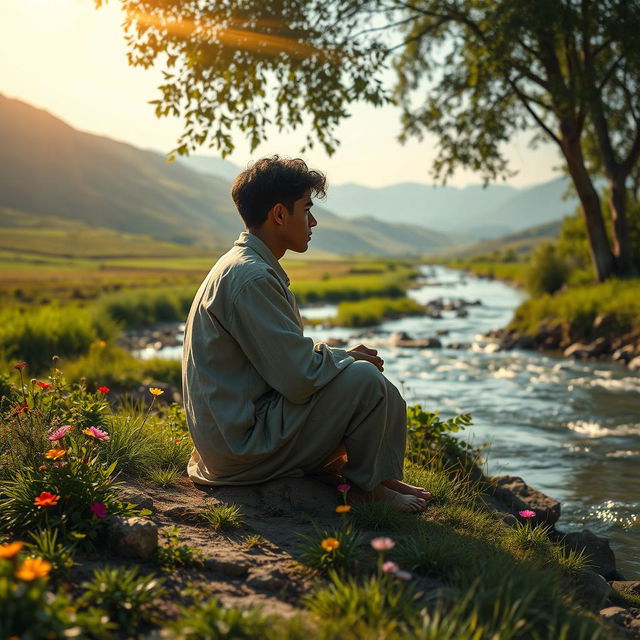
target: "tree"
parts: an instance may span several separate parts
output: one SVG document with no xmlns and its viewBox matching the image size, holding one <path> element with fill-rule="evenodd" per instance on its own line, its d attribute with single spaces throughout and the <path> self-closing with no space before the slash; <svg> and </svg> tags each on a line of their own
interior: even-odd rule
<svg viewBox="0 0 640 640">
<path fill-rule="evenodd" d="M 157 116 L 172 114 L 183 118 L 185 127 L 175 151 L 181 155 L 206 142 L 225 153 L 233 149 L 231 129 L 234 124 L 257 146 L 265 137 L 267 125 L 309 127 L 308 146 L 318 140 L 330 154 L 335 148 L 334 128 L 348 115 L 348 105 L 358 100 L 380 105 L 391 97 L 381 78 L 386 65 L 393 64 L 398 79 L 392 96 L 402 107 L 402 139 L 431 132 L 439 137 L 439 150 L 433 174 L 444 181 L 460 166 L 480 172 L 487 182 L 510 174 L 502 148 L 516 131 L 535 129 L 538 139 L 547 138 L 558 146 L 580 199 L 596 278 L 601 281 L 614 273 L 626 275 L 633 271 L 624 194 L 627 180 L 637 167 L 640 148 L 640 53 L 635 45 L 640 28 L 640 0 L 236 0 L 121 0 L 127 11 L 125 30 L 131 65 L 151 66 L 162 55 L 167 69 L 159 100 L 155 100 Z M 591 131 L 610 186 L 614 247 L 607 239 L 600 199 L 584 159 L 585 131 Z"/>
</svg>

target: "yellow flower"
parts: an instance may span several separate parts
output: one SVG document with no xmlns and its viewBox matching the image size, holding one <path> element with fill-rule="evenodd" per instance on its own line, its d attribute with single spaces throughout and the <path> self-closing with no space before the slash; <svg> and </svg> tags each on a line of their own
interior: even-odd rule
<svg viewBox="0 0 640 640">
<path fill-rule="evenodd" d="M 27 557 L 15 573 L 15 577 L 22 580 L 30 582 L 36 579 L 46 577 L 51 570 L 52 566 L 49 562 L 40 558 Z"/>
<path fill-rule="evenodd" d="M 340 547 L 340 543 L 337 539 L 333 538 L 326 538 L 322 540 L 321 545 L 326 551 L 332 551 Z"/>
<path fill-rule="evenodd" d="M 340 505 L 336 507 L 335 511 L 340 514 L 347 513 L 351 510 L 351 506 L 349 505 Z"/>
<path fill-rule="evenodd" d="M 60 458 L 65 455 L 66 451 L 67 450 L 61 449 L 50 449 L 49 451 L 44 454 L 44 457 L 48 459 L 55 460 L 59 459 Z"/>
<path fill-rule="evenodd" d="M 165 392 L 159 388 L 151 387 L 150 386 L 149 391 L 152 395 L 156 397 L 161 395 Z"/>
<path fill-rule="evenodd" d="M 0 546 L 0 558 L 10 558 L 16 555 L 20 551 L 23 546 L 23 542 L 17 541 L 1 545 Z"/>
</svg>

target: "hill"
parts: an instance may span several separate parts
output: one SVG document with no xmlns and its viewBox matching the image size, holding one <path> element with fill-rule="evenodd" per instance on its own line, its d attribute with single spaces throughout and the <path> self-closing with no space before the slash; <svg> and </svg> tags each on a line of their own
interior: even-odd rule
<svg viewBox="0 0 640 640">
<path fill-rule="evenodd" d="M 78 131 L 47 112 L 0 95 L 0 209 L 36 216 L 40 220 L 39 228 L 59 227 L 62 219 L 95 229 L 104 228 L 128 234 L 142 234 L 155 240 L 205 247 L 229 246 L 243 227 L 229 195 L 229 180 L 188 167 L 197 165 L 199 161 L 168 163 L 164 156 L 103 137 Z M 377 254 L 398 256 L 419 255 L 433 248 L 452 243 L 445 235 L 418 227 L 396 226 L 374 219 L 347 221 L 318 208 L 319 226 L 314 236 L 313 251 L 323 255 Z M 0 217 L 0 226 L 13 228 L 11 236 L 19 246 L 29 245 L 28 235 L 34 236 L 34 229 L 16 226 L 16 218 Z"/>
</svg>

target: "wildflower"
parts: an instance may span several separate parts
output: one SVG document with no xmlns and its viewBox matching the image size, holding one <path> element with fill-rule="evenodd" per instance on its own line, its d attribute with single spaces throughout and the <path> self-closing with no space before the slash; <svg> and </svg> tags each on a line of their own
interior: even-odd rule
<svg viewBox="0 0 640 640">
<path fill-rule="evenodd" d="M 59 468 L 63 467 L 67 465 L 67 462 L 65 461 L 57 461 L 53 463 L 55 468 L 56 467 Z"/>
<path fill-rule="evenodd" d="M 329 537 L 322 540 L 321 544 L 322 548 L 326 551 L 330 552 L 339 548 L 340 543 L 337 539 Z"/>
<path fill-rule="evenodd" d="M 351 510 L 351 506 L 349 505 L 340 505 L 336 507 L 335 511 L 340 514 L 347 513 Z"/>
<path fill-rule="evenodd" d="M 351 487 L 352 486 L 347 483 L 344 483 L 337 485 L 337 487 L 336 487 L 339 492 L 346 492 L 350 490 Z"/>
<path fill-rule="evenodd" d="M 390 574 L 395 574 L 400 570 L 398 565 L 395 562 L 389 561 L 383 563 L 382 567 L 382 571 L 385 573 Z"/>
<path fill-rule="evenodd" d="M 46 465 L 40 465 L 38 468 L 38 470 L 43 471 L 41 470 L 46 470 Z"/>
<path fill-rule="evenodd" d="M 149 390 L 150 393 L 155 397 L 159 396 L 163 394 L 164 394 L 164 390 L 154 387 L 150 387 Z"/>
<path fill-rule="evenodd" d="M 11 558 L 19 552 L 23 546 L 23 542 L 17 541 L 9 543 L 0 545 L 0 558 Z"/>
<path fill-rule="evenodd" d="M 43 507 L 54 506 L 58 503 L 60 496 L 56 494 L 49 492 L 44 491 L 34 499 L 34 505 L 39 507 Z"/>
<path fill-rule="evenodd" d="M 387 537 L 378 537 L 371 540 L 371 545 L 373 549 L 380 552 L 389 551 L 395 547 L 395 542 L 391 538 Z"/>
<path fill-rule="evenodd" d="M 40 558 L 26 557 L 15 573 L 15 577 L 22 580 L 30 582 L 36 579 L 46 577 L 49 573 L 52 567 L 52 565 L 47 561 Z"/>
<path fill-rule="evenodd" d="M 52 441 L 56 441 L 61 439 L 67 432 L 76 428 L 70 425 L 65 425 L 60 427 L 54 431 L 48 436 L 48 440 Z"/>
<path fill-rule="evenodd" d="M 20 371 L 26 368 L 27 367 L 27 363 L 25 362 L 20 362 L 14 365 L 14 367 L 15 369 Z"/>
<path fill-rule="evenodd" d="M 110 392 L 110 388 L 106 386 L 103 385 L 103 386 L 98 387 L 97 390 L 99 392 L 106 395 L 107 394 Z"/>
<path fill-rule="evenodd" d="M 51 388 L 52 385 L 44 382 L 38 381 L 36 381 L 36 385 L 45 390 Z"/>
<path fill-rule="evenodd" d="M 535 517 L 536 513 L 535 512 L 531 510 L 526 509 L 524 510 L 519 511 L 519 514 L 521 517 L 526 519 Z"/>
<path fill-rule="evenodd" d="M 107 345 L 106 341 L 102 340 L 100 340 L 96 342 L 96 346 L 99 348 L 104 349 Z"/>
<path fill-rule="evenodd" d="M 181 439 L 174 439 L 174 443 L 177 444 L 178 444 L 183 440 Z"/>
<path fill-rule="evenodd" d="M 107 516 L 107 511 L 106 507 L 103 503 L 99 502 L 93 502 L 90 506 L 91 511 L 95 516 L 99 518 L 103 518 Z"/>
<path fill-rule="evenodd" d="M 51 449 L 45 453 L 44 456 L 45 458 L 53 460 L 56 460 L 60 458 L 66 454 L 66 450 L 64 449 Z"/>
<path fill-rule="evenodd" d="M 107 432 L 100 429 L 94 426 L 89 427 L 84 429 L 83 433 L 98 440 L 109 440 L 110 438 Z"/>
</svg>

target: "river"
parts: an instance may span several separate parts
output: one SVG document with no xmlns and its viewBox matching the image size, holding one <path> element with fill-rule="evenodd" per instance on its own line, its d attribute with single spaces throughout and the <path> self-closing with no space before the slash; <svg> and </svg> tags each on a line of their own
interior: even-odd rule
<svg viewBox="0 0 640 640">
<path fill-rule="evenodd" d="M 561 531 L 589 530 L 609 538 L 617 559 L 618 569 L 629 579 L 640 579 L 640 376 L 612 363 L 586 363 L 530 351 L 494 351 L 481 340 L 481 333 L 506 326 L 525 294 L 500 282 L 476 278 L 444 267 L 421 267 L 423 281 L 408 294 L 422 304 L 435 298 L 480 300 L 482 305 L 466 307 L 469 315 L 459 318 L 454 311 L 444 311 L 441 319 L 414 317 L 385 322 L 364 338 L 362 329 L 308 327 L 304 333 L 317 341 L 332 338 L 346 339 L 350 344 L 374 342 L 385 361 L 385 375 L 402 390 L 408 403 L 419 403 L 427 410 L 439 409 L 444 417 L 468 411 L 473 415 L 474 426 L 461 435 L 475 445 L 489 443 L 485 464 L 489 475 L 511 474 L 523 477 L 528 484 L 561 501 L 562 513 L 558 526 Z M 417 339 L 432 337 L 440 330 L 443 349 L 394 348 L 385 341 L 390 333 L 402 331 Z M 331 317 L 336 307 L 328 306 L 300 309 L 304 318 Z M 166 357 L 180 357 L 180 346 L 152 353 Z M 455 349 L 446 347 L 453 343 L 469 343 L 469 348 Z M 152 351 L 146 350 L 139 354 L 147 358 Z"/>
</svg>

